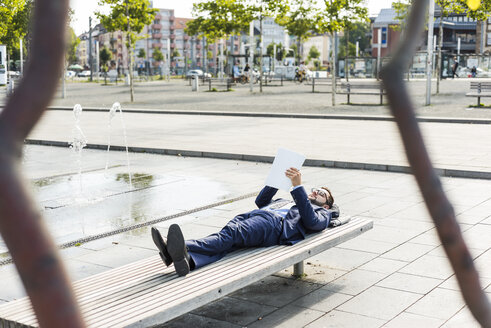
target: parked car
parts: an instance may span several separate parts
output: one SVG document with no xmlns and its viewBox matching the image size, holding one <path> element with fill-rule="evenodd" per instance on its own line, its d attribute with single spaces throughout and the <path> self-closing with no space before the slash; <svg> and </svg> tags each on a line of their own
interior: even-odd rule
<svg viewBox="0 0 491 328">
<path fill-rule="evenodd" d="M 85 70 L 80 72 L 76 75 L 79 77 L 90 77 L 90 70 Z"/>
<path fill-rule="evenodd" d="M 190 78 L 194 76 L 203 77 L 207 77 L 207 78 L 211 77 L 211 74 L 209 73 L 204 73 L 202 70 L 198 69 L 193 69 L 195 70 L 191 70 L 186 73 L 186 78 Z"/>
</svg>

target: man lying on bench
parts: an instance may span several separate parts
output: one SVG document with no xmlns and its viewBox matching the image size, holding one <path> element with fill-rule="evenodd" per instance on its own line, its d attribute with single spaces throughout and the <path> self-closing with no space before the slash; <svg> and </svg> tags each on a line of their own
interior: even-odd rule
<svg viewBox="0 0 491 328">
<path fill-rule="evenodd" d="M 164 263 L 168 266 L 173 262 L 177 275 L 186 276 L 190 271 L 219 260 L 228 253 L 239 248 L 260 246 L 264 247 L 276 245 L 292 245 L 305 238 L 305 233 L 322 231 L 327 228 L 332 217 L 340 214 L 329 189 L 325 187 L 312 189 L 311 194 L 307 194 L 301 183 L 301 172 L 295 168 L 286 169 L 285 175 L 291 180 L 293 187 L 291 191 L 293 201 L 282 199 L 272 200 L 278 189 L 267 186 L 263 188 L 257 197 L 255 202 L 259 209 L 236 216 L 219 232 L 197 240 L 189 240 L 185 241 L 180 227 L 176 224 L 172 224 L 169 229 L 166 241 L 156 228 L 152 227 L 151 231 L 153 240 Z"/>
</svg>

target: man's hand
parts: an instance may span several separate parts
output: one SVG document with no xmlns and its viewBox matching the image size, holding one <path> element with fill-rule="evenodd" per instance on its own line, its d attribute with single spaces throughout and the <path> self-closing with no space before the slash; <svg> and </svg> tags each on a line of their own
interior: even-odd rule
<svg viewBox="0 0 491 328">
<path fill-rule="evenodd" d="M 299 185 L 301 185 L 301 174 L 299 170 L 295 168 L 291 167 L 292 168 L 287 169 L 285 173 L 286 176 L 291 180 L 293 187 L 295 187 Z"/>
</svg>

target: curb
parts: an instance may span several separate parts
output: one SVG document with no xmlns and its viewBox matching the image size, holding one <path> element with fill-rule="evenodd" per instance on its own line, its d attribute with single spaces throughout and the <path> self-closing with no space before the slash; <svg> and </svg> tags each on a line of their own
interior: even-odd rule
<svg viewBox="0 0 491 328">
<path fill-rule="evenodd" d="M 217 116 L 255 117 L 272 118 L 289 118 L 312 119 L 348 120 L 384 121 L 394 121 L 393 116 L 383 115 L 351 115 L 329 114 L 315 114 L 285 113 L 273 113 L 237 112 L 205 111 L 166 110 L 155 109 L 124 109 L 123 113 L 157 114 L 188 115 Z M 478 119 L 439 117 L 418 117 L 417 122 L 442 123 L 473 124 L 491 124 L 491 119 Z M 110 108 L 94 107 L 87 107 L 82 110 L 89 112 L 108 112 Z M 70 111 L 74 109 L 70 107 L 54 106 L 47 108 L 47 110 L 62 111 Z"/>
<path fill-rule="evenodd" d="M 257 155 L 249 154 L 225 153 L 187 150 L 139 147 L 129 146 L 127 151 L 137 153 L 144 153 L 177 156 L 196 157 L 234 160 L 271 163 L 274 161 L 274 156 Z M 411 166 L 368 163 L 312 159 L 305 159 L 304 166 L 317 167 L 351 169 L 386 172 L 412 174 Z M 436 174 L 443 177 L 450 177 L 491 180 L 491 172 L 487 171 L 476 171 L 440 168 L 435 168 Z M 69 148 L 69 142 L 30 139 L 26 139 L 23 143 L 31 145 L 38 145 L 62 147 Z M 99 150 L 107 150 L 107 145 L 97 144 L 87 144 L 85 148 Z M 111 145 L 110 150 L 117 151 L 126 151 L 126 146 Z"/>
</svg>

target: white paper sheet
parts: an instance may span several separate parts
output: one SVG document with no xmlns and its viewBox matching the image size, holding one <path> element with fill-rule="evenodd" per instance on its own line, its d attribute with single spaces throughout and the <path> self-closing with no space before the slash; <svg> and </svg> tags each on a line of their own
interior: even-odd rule
<svg viewBox="0 0 491 328">
<path fill-rule="evenodd" d="M 286 178 L 285 172 L 288 168 L 293 167 L 299 169 L 301 168 L 305 160 L 305 156 L 301 154 L 295 152 L 284 148 L 279 148 L 276 156 L 274 160 L 268 176 L 266 180 L 265 185 L 284 190 L 288 192 L 292 186 L 291 181 L 287 176 Z"/>
</svg>

